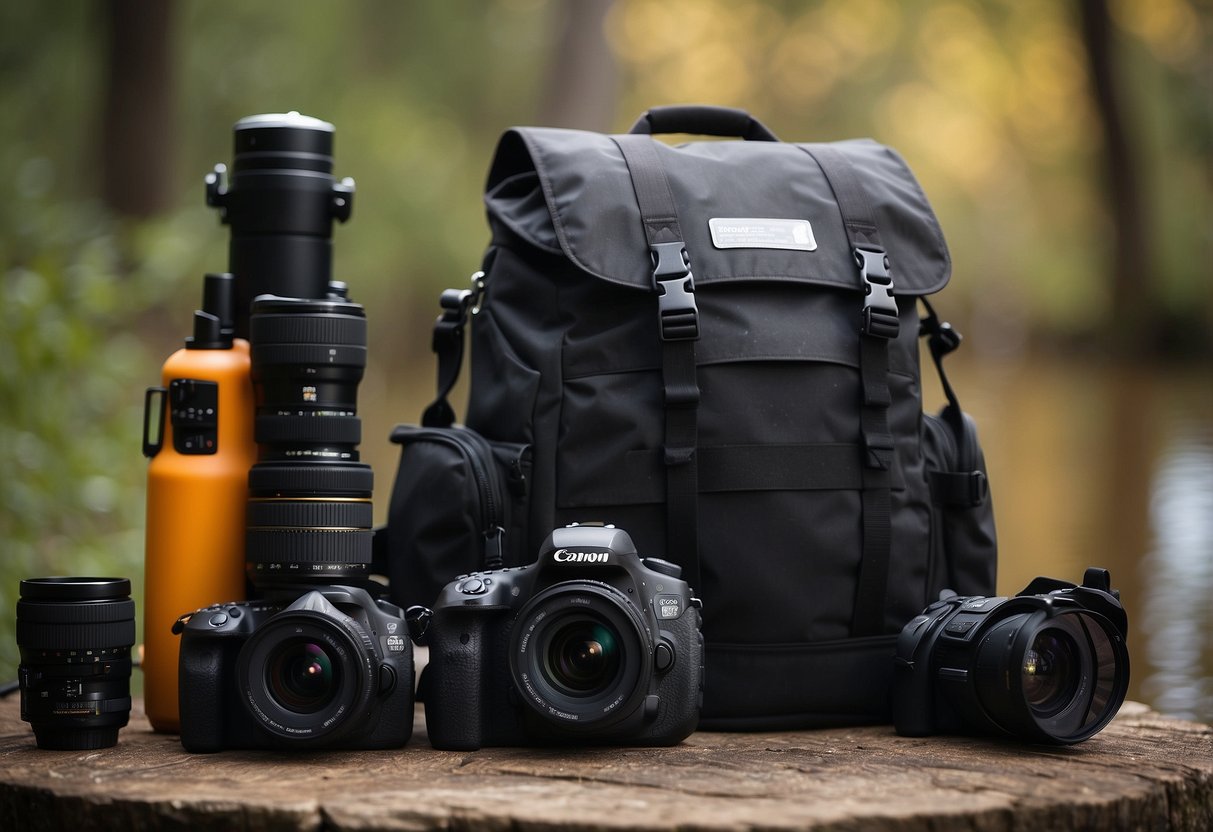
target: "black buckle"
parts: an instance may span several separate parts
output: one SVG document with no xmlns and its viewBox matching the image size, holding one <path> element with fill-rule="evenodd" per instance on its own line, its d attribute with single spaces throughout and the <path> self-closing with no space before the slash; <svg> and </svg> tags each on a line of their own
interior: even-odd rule
<svg viewBox="0 0 1213 832">
<path fill-rule="evenodd" d="M 464 328 L 468 321 L 469 315 L 478 312 L 484 289 L 483 272 L 478 272 L 472 275 L 472 289 L 447 289 L 442 292 L 439 303 L 442 313 L 435 322 L 432 341 L 433 352 L 439 352 L 440 346 L 449 339 L 462 337 Z"/>
<path fill-rule="evenodd" d="M 855 247 L 853 253 L 863 282 L 865 294 L 861 330 L 862 334 L 889 339 L 897 338 L 900 331 L 899 313 L 893 293 L 893 284 L 887 256 L 883 249 Z"/>
<path fill-rule="evenodd" d="M 867 456 L 867 467 L 879 470 L 891 470 L 895 449 L 894 439 L 890 433 L 865 433 L 863 437 L 864 446 Z"/>
<path fill-rule="evenodd" d="M 684 243 L 674 242 L 651 245 L 654 285 L 658 292 L 660 337 L 664 341 L 698 340 L 699 336 L 698 310 L 694 294 L 694 281 Z"/>
</svg>

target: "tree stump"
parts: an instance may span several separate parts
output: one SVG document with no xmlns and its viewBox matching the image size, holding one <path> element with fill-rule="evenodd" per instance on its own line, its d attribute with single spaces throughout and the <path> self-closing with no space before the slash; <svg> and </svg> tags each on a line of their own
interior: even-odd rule
<svg viewBox="0 0 1213 832">
<path fill-rule="evenodd" d="M 14 696 L 0 702 L 0 830 L 212 830 L 629 829 L 972 830 L 1141 829 L 1207 830 L 1213 828 L 1213 727 L 1163 718 L 1140 704 L 1127 703 L 1115 721 L 1096 737 L 1077 746 L 1058 748 L 968 737 L 902 738 L 886 727 L 747 734 L 697 733 L 676 748 L 567 750 L 502 748 L 463 753 L 434 751 L 426 743 L 420 709 L 415 738 L 402 750 L 382 752 L 228 752 L 215 755 L 186 755 L 174 736 L 152 734 L 139 701 L 115 748 L 88 752 L 38 751 Z"/>
</svg>

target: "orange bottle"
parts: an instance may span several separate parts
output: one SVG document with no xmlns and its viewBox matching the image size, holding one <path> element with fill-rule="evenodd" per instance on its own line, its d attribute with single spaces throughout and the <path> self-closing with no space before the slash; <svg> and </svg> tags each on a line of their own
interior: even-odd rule
<svg viewBox="0 0 1213 832">
<path fill-rule="evenodd" d="M 145 401 L 144 454 L 150 458 L 148 473 L 145 563 L 143 676 L 146 712 L 155 731 L 179 732 L 178 697 L 178 638 L 170 629 L 180 615 L 208 605 L 245 599 L 245 519 L 248 471 L 257 459 L 253 433 L 255 407 L 248 342 L 231 335 L 234 280 L 230 274 L 206 275 L 203 308 L 195 313 L 195 334 L 163 364 L 161 388 L 149 388 Z"/>
</svg>

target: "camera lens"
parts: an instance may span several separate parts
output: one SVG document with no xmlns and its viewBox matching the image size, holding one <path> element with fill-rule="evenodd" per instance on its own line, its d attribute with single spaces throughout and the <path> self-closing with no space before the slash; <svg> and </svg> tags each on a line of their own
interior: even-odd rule
<svg viewBox="0 0 1213 832">
<path fill-rule="evenodd" d="M 545 659 L 545 675 L 549 682 L 568 695 L 577 696 L 604 689 L 617 677 L 621 664 L 621 650 L 618 637 L 609 626 L 596 619 L 587 617 L 564 624 L 552 637 Z"/>
<path fill-rule="evenodd" d="M 1061 611 L 1017 613 L 993 624 L 977 649 L 975 691 L 990 719 L 1010 734 L 1057 743 L 1075 743 L 1094 735 L 1112 719 L 1127 693 L 1129 667 L 1127 651 L 1113 624 L 1104 616 L 1084 610 L 1070 609 Z"/>
<path fill-rule="evenodd" d="M 231 227 L 229 270 L 237 275 L 236 336 L 247 337 L 249 304 L 255 296 L 266 294 L 310 298 L 324 297 L 332 275 L 332 229 L 334 220 L 344 222 L 350 215 L 354 193 L 353 179 L 337 182 L 333 174 L 334 127 L 327 122 L 295 113 L 251 115 L 234 124 L 234 155 L 229 184 L 226 166 L 218 166 L 208 178 L 207 204 L 220 209 L 222 221 Z"/>
<path fill-rule="evenodd" d="M 285 641 L 276 647 L 267 662 L 267 683 L 271 694 L 282 707 L 301 714 L 313 714 L 330 704 L 339 686 L 339 665 L 335 666 L 331 656 L 316 642 L 303 638 L 296 638 Z"/>
<path fill-rule="evenodd" d="M 558 584 L 537 595 L 522 608 L 514 626 L 510 656 L 510 672 L 524 702 L 546 720 L 558 723 L 562 729 L 602 728 L 628 717 L 638 706 L 650 686 L 652 645 L 649 631 L 635 606 L 622 592 L 608 585 L 589 581 L 572 581 Z"/>
<path fill-rule="evenodd" d="M 355 620 L 306 611 L 288 611 L 277 614 L 257 630 L 241 650 L 236 663 L 237 686 L 253 717 L 267 732 L 286 742 L 307 744 L 322 741 L 331 745 L 360 720 L 378 688 L 377 667 L 371 638 Z"/>
<path fill-rule="evenodd" d="M 16 611 L 16 634 L 21 660 L 19 671 L 22 719 L 31 723 L 39 748 L 80 751 L 115 746 L 119 729 L 127 724 L 130 710 L 131 649 L 135 640 L 134 604 L 130 597 L 130 581 L 123 578 L 51 577 L 22 580 Z"/>
<path fill-rule="evenodd" d="M 1075 695 L 1079 679 L 1079 651 L 1073 640 L 1068 634 L 1052 627 L 1038 632 L 1024 657 L 1021 682 L 1024 697 L 1034 714 L 1044 717 L 1052 716 L 1064 707 Z"/>
<path fill-rule="evenodd" d="M 255 438 L 259 447 L 259 462 L 250 469 L 246 553 L 250 577 L 261 590 L 305 582 L 369 585 L 373 515 L 371 497 L 374 476 L 370 467 L 357 460 L 362 425 L 357 416 L 357 388 L 366 363 L 367 329 L 364 308 L 335 293 L 324 299 L 302 299 L 262 296 L 255 301 L 250 321 L 252 373 L 257 395 Z"/>
</svg>

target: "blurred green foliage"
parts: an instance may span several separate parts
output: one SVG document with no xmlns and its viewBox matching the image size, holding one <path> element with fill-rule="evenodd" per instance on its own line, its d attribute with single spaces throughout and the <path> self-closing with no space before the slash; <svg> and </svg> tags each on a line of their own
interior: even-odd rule
<svg viewBox="0 0 1213 832">
<path fill-rule="evenodd" d="M 223 0 L 177 2 L 174 38 L 175 119 L 161 140 L 171 146 L 175 208 L 153 221 L 133 224 L 110 215 L 98 199 L 98 125 L 106 82 L 102 3 L 9 3 L 0 8 L 0 257 L 4 290 L 0 313 L 0 633 L 8 630 L 19 577 L 56 573 L 141 574 L 144 464 L 139 454 L 142 392 L 188 330 L 203 272 L 226 266 L 226 231 L 202 205 L 202 174 L 230 158 L 231 124 L 246 114 L 296 109 L 336 124 L 336 173 L 359 181 L 353 219 L 335 232 L 335 273 L 373 313 L 371 351 L 392 384 L 413 364 L 426 365 L 436 288 L 463 283 L 476 267 L 487 235 L 479 195 L 495 141 L 504 128 L 537 119 L 557 32 L 557 0 L 252 4 Z M 892 0 L 615 0 L 603 34 L 621 75 L 618 99 L 601 107 L 617 130 L 653 104 L 699 101 L 748 108 L 786 139 L 819 141 L 868 134 L 899 148 L 921 179 L 948 235 L 957 268 L 946 305 L 972 324 L 978 352 L 1020 347 L 1036 334 L 1078 339 L 1110 323 L 1106 268 L 1108 224 L 1095 158 L 1099 143 L 1073 7 L 1048 0 L 896 2 Z M 1210 329 L 1210 223 L 1213 212 L 1213 12 L 1206 1 L 1112 2 L 1133 135 L 1149 185 L 1148 210 L 1156 272 L 1143 277 L 1174 318 Z M 0 676 L 12 676 L 14 645 L 0 637 Z"/>
</svg>

